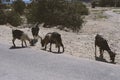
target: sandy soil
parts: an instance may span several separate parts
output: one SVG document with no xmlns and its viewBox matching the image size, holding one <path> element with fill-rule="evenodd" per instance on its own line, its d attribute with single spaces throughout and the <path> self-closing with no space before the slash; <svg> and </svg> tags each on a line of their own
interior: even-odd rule
<svg viewBox="0 0 120 80">
<path fill-rule="evenodd" d="M 63 31 L 55 28 L 43 28 L 41 24 L 40 26 L 40 30 L 39 35 L 43 37 L 44 37 L 46 33 L 55 31 L 60 33 L 62 35 L 63 43 L 65 47 L 65 52 L 63 54 L 73 55 L 73 56 L 85 58 L 96 60 L 94 58 L 94 38 L 96 34 L 100 34 L 104 36 L 108 41 L 108 43 L 111 49 L 117 53 L 116 60 L 114 60 L 118 63 L 116 64 L 120 64 L 120 36 L 120 14 L 118 14 L 113 11 L 115 9 L 105 8 L 97 8 L 93 9 L 90 9 L 90 15 L 86 16 L 85 21 L 86 19 L 86 23 L 83 26 L 82 30 L 78 33 L 74 33 L 70 31 L 70 32 Z M 6 25 L 0 25 L 0 43 L 4 44 L 8 44 L 12 46 L 12 39 L 11 30 L 10 26 Z M 19 28 L 27 33 L 31 38 L 33 38 L 31 33 L 30 28 Z M 37 46 L 30 47 L 31 49 L 40 50 L 42 49 L 40 42 L 40 39 L 39 42 L 35 45 Z M 106 51 L 104 54 L 105 59 L 108 61 L 109 61 L 109 57 Z M 18 40 L 16 40 L 16 45 L 21 46 L 21 42 Z M 56 51 L 55 47 L 53 45 L 53 51 Z M 98 48 L 97 50 L 99 51 Z M 99 57 L 99 54 L 98 55 Z"/>
</svg>

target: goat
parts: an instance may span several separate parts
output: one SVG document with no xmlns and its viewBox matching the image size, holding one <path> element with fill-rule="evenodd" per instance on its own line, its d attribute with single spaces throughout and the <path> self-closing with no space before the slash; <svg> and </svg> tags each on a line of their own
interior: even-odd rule
<svg viewBox="0 0 120 80">
<path fill-rule="evenodd" d="M 49 44 L 50 42 L 50 49 L 49 49 L 51 53 L 51 48 L 52 44 L 56 44 L 56 46 L 58 49 L 58 53 L 60 53 L 60 46 L 62 46 L 63 50 L 64 53 L 64 46 L 62 42 L 61 35 L 60 34 L 56 32 L 51 32 L 53 33 L 48 33 L 46 34 L 44 39 L 41 38 L 41 44 L 43 48 L 45 45 L 45 51 L 47 47 L 48 42 Z"/>
<path fill-rule="evenodd" d="M 97 34 L 95 38 L 95 58 L 96 56 L 96 46 L 98 46 L 100 51 L 100 57 L 104 58 L 103 57 L 103 53 L 105 49 L 108 53 L 110 57 L 111 62 L 114 63 L 115 59 L 116 53 L 112 52 L 108 44 L 106 39 L 104 39 L 101 35 Z"/>
<path fill-rule="evenodd" d="M 23 41 L 25 44 L 25 46 L 27 46 L 26 41 L 27 39 L 29 41 L 30 45 L 34 45 L 35 41 L 34 40 L 29 38 L 28 35 L 23 32 L 24 31 L 18 30 L 12 30 L 12 35 L 13 37 L 12 42 L 14 47 L 16 47 L 15 42 L 16 39 L 18 39 L 22 41 L 22 48 L 23 46 Z"/>
<path fill-rule="evenodd" d="M 35 40 L 36 37 L 38 37 L 39 30 L 39 26 L 38 28 L 39 23 L 37 22 L 34 27 L 31 28 L 32 34 Z"/>
</svg>

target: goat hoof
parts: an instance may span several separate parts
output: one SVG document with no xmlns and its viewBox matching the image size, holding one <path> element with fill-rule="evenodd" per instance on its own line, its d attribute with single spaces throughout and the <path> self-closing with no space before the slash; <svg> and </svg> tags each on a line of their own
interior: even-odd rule
<svg viewBox="0 0 120 80">
<path fill-rule="evenodd" d="M 15 48 L 17 46 L 12 46 Z"/>
</svg>

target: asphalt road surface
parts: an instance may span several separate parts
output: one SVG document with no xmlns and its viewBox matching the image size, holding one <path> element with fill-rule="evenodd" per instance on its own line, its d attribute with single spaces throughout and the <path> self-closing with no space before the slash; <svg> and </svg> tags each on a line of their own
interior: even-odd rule
<svg viewBox="0 0 120 80">
<path fill-rule="evenodd" d="M 33 50 L 30 48 L 26 48 L 8 49 L 11 47 L 8 45 L 4 45 L 0 44 L 0 80 L 120 80 L 120 66 L 118 65 L 101 62 L 90 60 L 85 59 L 81 59 L 70 56 L 63 54 L 56 54 L 43 51 L 42 50 L 38 51 Z"/>
</svg>

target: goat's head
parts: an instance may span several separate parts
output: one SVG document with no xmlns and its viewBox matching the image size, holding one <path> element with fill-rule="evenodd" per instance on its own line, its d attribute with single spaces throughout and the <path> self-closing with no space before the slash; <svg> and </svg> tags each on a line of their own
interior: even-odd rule
<svg viewBox="0 0 120 80">
<path fill-rule="evenodd" d="M 111 62 L 114 63 L 115 59 L 116 53 L 110 50 L 109 53 Z"/>
<path fill-rule="evenodd" d="M 39 41 L 36 39 L 31 39 L 29 43 L 30 43 L 31 46 L 33 46 Z"/>
</svg>

